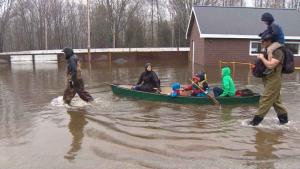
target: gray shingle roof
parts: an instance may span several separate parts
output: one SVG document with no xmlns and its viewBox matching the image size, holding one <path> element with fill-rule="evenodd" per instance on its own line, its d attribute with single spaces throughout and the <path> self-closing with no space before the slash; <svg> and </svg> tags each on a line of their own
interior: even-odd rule
<svg viewBox="0 0 300 169">
<path fill-rule="evenodd" d="M 257 35 L 261 32 L 267 28 L 264 23 L 260 21 L 261 16 L 264 12 L 268 12 L 272 14 L 275 19 L 275 22 L 279 24 L 282 28 L 286 36 L 300 36 L 300 14 L 297 10 L 293 9 L 280 9 L 258 8 L 234 7 L 220 7 L 198 6 L 194 6 L 194 11 L 199 24 L 201 33 L 204 34 L 221 34 L 244 35 Z"/>
</svg>

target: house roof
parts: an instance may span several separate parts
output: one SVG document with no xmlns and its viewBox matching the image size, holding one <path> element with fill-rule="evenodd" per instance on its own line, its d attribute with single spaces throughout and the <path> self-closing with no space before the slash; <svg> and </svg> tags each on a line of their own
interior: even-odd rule
<svg viewBox="0 0 300 169">
<path fill-rule="evenodd" d="M 261 16 L 264 12 L 268 12 L 272 14 L 275 18 L 275 22 L 279 24 L 282 28 L 284 32 L 286 39 L 300 39 L 300 13 L 295 9 L 254 8 L 244 7 L 227 7 L 205 6 L 194 6 L 191 13 L 190 20 L 187 31 L 187 37 L 189 36 L 194 20 L 197 23 L 199 32 L 201 37 L 206 38 L 235 38 L 256 39 L 260 37 L 256 36 L 261 32 L 266 29 L 265 24 L 260 21 Z"/>
</svg>

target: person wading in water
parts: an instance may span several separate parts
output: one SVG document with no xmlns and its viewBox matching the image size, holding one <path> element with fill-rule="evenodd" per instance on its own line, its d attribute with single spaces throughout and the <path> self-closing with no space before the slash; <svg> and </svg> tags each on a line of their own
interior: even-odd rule
<svg viewBox="0 0 300 169">
<path fill-rule="evenodd" d="M 250 125 L 256 126 L 257 125 L 261 123 L 261 122 L 272 106 L 274 107 L 276 113 L 279 120 L 280 124 L 284 124 L 288 123 L 288 114 L 286 109 L 283 105 L 281 99 L 281 94 L 280 94 L 282 79 L 282 65 L 284 57 L 284 54 L 281 48 L 277 48 L 277 49 L 273 51 L 271 60 L 266 59 L 267 57 L 266 58 L 267 53 L 261 54 L 258 55 L 258 59 L 260 59 L 266 67 L 273 70 L 270 74 L 263 76 L 262 79 L 264 87 L 264 91 L 260 99 L 259 103 L 259 107 L 255 115 L 251 121 L 250 120 Z M 268 34 L 261 37 L 261 42 L 262 48 L 268 49 L 272 43 L 272 35 Z"/>
<path fill-rule="evenodd" d="M 84 89 L 84 84 L 83 80 L 81 76 L 81 69 L 80 64 L 78 58 L 74 53 L 73 49 L 71 48 L 66 47 L 61 51 L 65 53 L 64 54 L 67 61 L 66 76 L 66 90 L 65 88 L 63 99 L 66 104 L 70 104 L 71 101 L 75 95 L 77 93 L 81 99 L 87 102 L 91 102 L 94 100 L 92 96 Z"/>
</svg>

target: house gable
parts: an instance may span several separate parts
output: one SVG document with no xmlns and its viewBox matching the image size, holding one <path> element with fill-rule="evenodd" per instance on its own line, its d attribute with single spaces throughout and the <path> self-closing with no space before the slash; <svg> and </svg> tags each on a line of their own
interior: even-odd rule
<svg viewBox="0 0 300 169">
<path fill-rule="evenodd" d="M 225 7 L 203 6 L 194 6 L 191 13 L 190 22 L 187 29 L 187 38 L 189 37 L 191 29 L 192 23 L 196 21 L 199 28 L 200 36 L 203 38 L 219 38 L 242 39 L 259 39 L 258 34 L 267 28 L 260 20 L 261 15 L 265 12 L 270 12 L 274 17 L 276 22 L 281 25 L 285 34 L 285 38 L 289 40 L 300 40 L 300 29 L 296 29 L 300 27 L 300 14 L 297 10 L 293 9 L 277 9 L 257 8 L 235 7 Z"/>
</svg>

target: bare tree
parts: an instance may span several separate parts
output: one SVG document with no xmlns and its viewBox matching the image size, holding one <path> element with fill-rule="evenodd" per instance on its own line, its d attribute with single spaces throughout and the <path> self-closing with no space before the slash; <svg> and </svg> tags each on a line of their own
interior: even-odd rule
<svg viewBox="0 0 300 169">
<path fill-rule="evenodd" d="M 273 8 L 284 8 L 288 7 L 290 2 L 286 2 L 286 0 L 255 0 L 255 7 Z M 299 1 L 297 0 L 291 0 L 293 4 L 293 1 Z"/>
<path fill-rule="evenodd" d="M 285 1 L 286 5 L 287 8 L 291 8 L 298 9 L 299 11 L 300 0 L 287 0 L 289 1 Z"/>
<path fill-rule="evenodd" d="M 12 15 L 11 16 L 12 7 L 13 9 L 14 0 L 0 0 L 0 52 L 3 52 L 4 46 L 4 39 L 6 31 L 7 25 Z"/>
<path fill-rule="evenodd" d="M 117 47 L 117 42 L 119 39 L 119 35 L 124 28 L 125 28 L 129 17 L 132 17 L 133 14 L 137 9 L 139 7 L 140 1 L 136 1 L 135 3 L 129 3 L 133 1 L 127 0 L 106 0 L 106 6 L 108 13 L 109 18 L 109 22 L 108 22 L 110 26 L 112 38 L 112 46 L 113 48 Z"/>
<path fill-rule="evenodd" d="M 245 0 L 142 0 L 91 0 L 91 47 L 135 47 L 158 46 L 187 46 L 188 42 L 185 38 L 186 30 L 193 5 L 226 6 L 224 7 L 237 6 L 245 6 Z M 0 52 L 5 51 L 27 50 L 40 49 L 56 49 L 68 46 L 75 48 L 85 48 L 87 45 L 87 12 L 87 8 L 86 4 L 80 1 L 70 0 L 0 0 Z M 290 8 L 298 8 L 300 0 L 254 0 L 255 7 Z"/>
<path fill-rule="evenodd" d="M 174 15 L 174 21 L 175 37 L 178 41 L 176 44 L 178 45 L 176 46 L 183 46 L 187 45 L 187 42 L 184 37 L 188 23 L 188 22 L 192 7 L 194 4 L 203 3 L 199 1 L 187 0 L 169 0 L 170 5 L 170 9 Z"/>
</svg>

